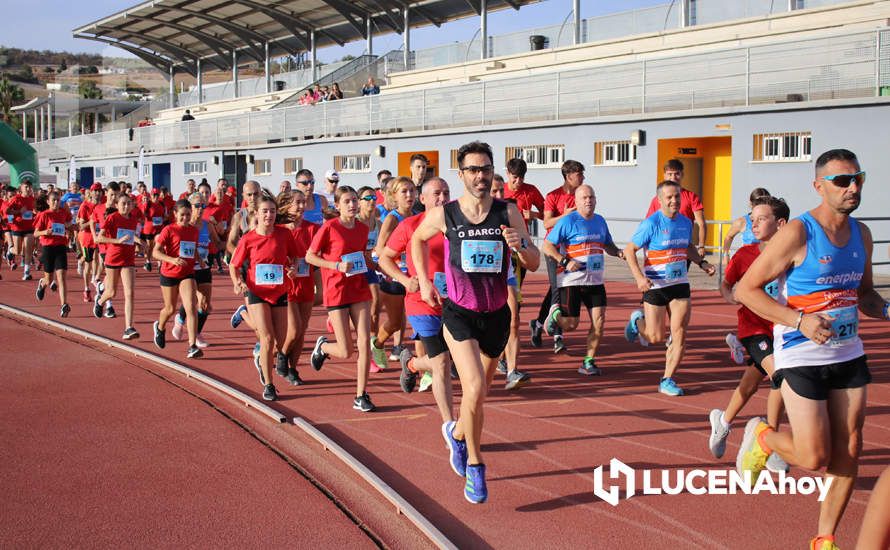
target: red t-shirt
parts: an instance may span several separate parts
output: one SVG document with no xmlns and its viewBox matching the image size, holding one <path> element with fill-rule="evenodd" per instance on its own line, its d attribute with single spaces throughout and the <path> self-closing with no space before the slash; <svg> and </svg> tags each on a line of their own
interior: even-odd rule
<svg viewBox="0 0 890 550">
<path fill-rule="evenodd" d="M 92 202 L 84 201 L 78 211 L 77 220 L 80 221 L 90 221 L 92 217 L 92 213 L 96 205 Z M 88 226 L 86 229 L 81 229 L 79 233 L 79 238 L 81 245 L 85 248 L 94 248 L 96 247 L 92 232 Z"/>
<path fill-rule="evenodd" d="M 339 218 L 333 218 L 326 221 L 316 233 L 311 242 L 309 249 L 325 260 L 335 262 L 342 261 L 345 254 L 360 252 L 365 254 L 369 231 L 368 226 L 356 219 L 352 228 L 348 228 L 342 224 Z M 368 283 L 364 274 L 348 276 L 341 272 L 326 268 L 321 270 L 324 289 L 324 302 L 326 307 L 332 307 L 346 305 L 370 300 L 371 296 Z"/>
<path fill-rule="evenodd" d="M 61 208 L 57 210 L 47 210 L 39 213 L 34 222 L 34 228 L 38 231 L 49 229 L 53 230 L 52 234 L 48 236 L 41 236 L 39 239 L 41 245 L 46 246 L 66 246 L 68 243 L 67 230 L 72 221 L 70 211 Z"/>
<path fill-rule="evenodd" d="M 160 232 L 164 225 L 165 213 L 165 208 L 160 202 L 154 201 L 144 205 L 142 211 L 144 219 L 143 233 L 147 235 L 156 235 Z"/>
<path fill-rule="evenodd" d="M 375 197 L 376 195 L 375 205 L 381 205 L 385 203 L 385 198 L 382 192 L 379 189 L 375 190 Z"/>
<path fill-rule="evenodd" d="M 694 213 L 705 209 L 697 194 L 682 187 L 681 192 L 681 201 L 679 213 L 694 221 Z M 647 218 L 656 211 L 660 209 L 660 203 L 657 194 L 651 201 L 646 216 Z"/>
<path fill-rule="evenodd" d="M 8 220 L 10 229 L 15 232 L 24 232 L 33 231 L 34 227 L 34 221 L 36 214 L 34 211 L 36 201 L 33 195 L 27 197 L 20 195 L 15 195 L 9 202 L 7 206 L 7 211 L 14 210 L 19 210 L 18 214 L 14 214 L 11 221 Z"/>
<path fill-rule="evenodd" d="M 166 195 L 164 198 L 159 201 L 165 208 L 165 222 L 171 221 L 174 214 L 175 206 L 175 200 L 170 195 Z"/>
<path fill-rule="evenodd" d="M 162 262 L 160 273 L 167 277 L 179 279 L 194 273 L 197 252 L 198 230 L 195 226 L 181 226 L 177 224 L 172 224 L 163 228 L 155 240 L 156 244 L 163 253 L 174 258 L 178 257 L 186 260 L 186 265 L 180 266 L 166 262 Z"/>
<path fill-rule="evenodd" d="M 546 195 L 543 213 L 549 212 L 554 217 L 563 215 L 566 209 L 575 207 L 574 193 L 566 192 L 561 186 Z M 551 229 L 547 229 L 548 235 Z"/>
<path fill-rule="evenodd" d="M 410 244 L 412 236 L 425 216 L 425 212 L 405 219 L 397 226 L 386 243 L 386 247 L 400 254 L 405 252 L 409 276 L 414 277 L 417 273 L 412 257 Z M 428 278 L 436 283 L 436 272 L 440 273 L 439 280 L 444 281 L 445 268 L 444 249 L 444 234 L 438 232 L 428 243 L 429 253 L 427 258 Z M 405 300 L 405 310 L 407 315 L 429 315 L 442 316 L 441 308 L 434 308 L 422 300 L 420 292 L 407 292 Z"/>
<path fill-rule="evenodd" d="M 545 207 L 545 201 L 539 190 L 533 185 L 524 182 L 515 193 L 507 184 L 504 188 L 504 195 L 505 199 L 515 199 L 517 206 L 521 214 L 525 211 L 531 211 L 534 207 L 543 215 Z M 528 222 L 530 218 L 526 218 L 525 221 Z"/>
<path fill-rule="evenodd" d="M 94 206 L 91 215 L 91 221 L 95 228 L 95 234 L 99 235 L 103 229 L 105 224 L 107 204 L 104 202 Z M 105 254 L 108 245 L 104 244 L 98 244 L 99 252 Z"/>
<path fill-rule="evenodd" d="M 187 191 L 182 193 L 181 193 L 179 197 L 179 200 L 188 200 L 192 193 L 191 193 Z"/>
<path fill-rule="evenodd" d="M 752 244 L 741 247 L 731 258 L 725 272 L 724 279 L 728 285 L 734 286 L 748 270 L 754 261 L 760 254 L 759 244 Z M 738 310 L 738 326 L 737 335 L 739 339 L 756 335 L 773 336 L 773 324 L 759 317 L 745 306 L 741 306 Z"/>
<path fill-rule="evenodd" d="M 254 230 L 247 232 L 239 241 L 231 261 L 235 266 L 241 266 L 247 260 L 247 276 L 245 282 L 250 292 L 265 301 L 273 304 L 284 294 L 289 290 L 290 284 L 287 280 L 287 269 L 290 265 L 292 259 L 298 256 L 295 242 L 291 235 L 290 231 L 285 228 L 276 226 L 268 236 L 261 235 Z"/>
<path fill-rule="evenodd" d="M 232 207 L 225 201 L 223 204 L 211 203 L 205 208 L 202 214 L 202 218 L 206 221 L 210 221 L 211 216 L 216 223 L 218 227 L 224 232 L 228 230 L 229 224 L 231 220 L 233 213 Z"/>
<path fill-rule="evenodd" d="M 104 236 L 115 239 L 126 236 L 130 239 L 124 244 L 106 244 L 105 257 L 106 267 L 132 267 L 135 263 L 135 243 L 138 220 L 133 214 L 125 217 L 118 212 L 114 212 L 105 219 L 102 230 Z"/>
<path fill-rule="evenodd" d="M 289 230 L 297 248 L 297 277 L 291 281 L 291 288 L 289 292 L 289 301 L 296 303 L 313 302 L 315 293 L 314 280 L 312 275 L 317 268 L 305 262 L 306 252 L 314 236 L 319 229 L 320 225 L 303 220 L 299 226 Z"/>
</svg>

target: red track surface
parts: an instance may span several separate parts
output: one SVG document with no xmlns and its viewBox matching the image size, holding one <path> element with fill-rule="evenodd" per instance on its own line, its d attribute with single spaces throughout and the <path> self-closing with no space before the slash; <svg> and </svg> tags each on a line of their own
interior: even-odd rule
<svg viewBox="0 0 890 550">
<path fill-rule="evenodd" d="M 545 349 L 529 349 L 525 327 L 519 367 L 532 373 L 533 384 L 516 393 L 505 393 L 499 376 L 487 403 L 483 451 L 488 468 L 490 502 L 476 507 L 462 499 L 462 481 L 450 471 L 431 394 L 403 394 L 398 387 L 398 366 L 372 377 L 369 389 L 379 412 L 362 416 L 350 407 L 354 386 L 354 363 L 328 361 L 320 374 L 303 365 L 301 375 L 309 384 L 296 388 L 278 382 L 281 400 L 273 406 L 285 414 L 305 417 L 350 451 L 398 491 L 461 547 L 608 546 L 626 548 L 649 547 L 666 542 L 686 547 L 803 547 L 814 534 L 818 505 L 814 495 L 638 496 L 613 507 L 593 496 L 592 470 L 615 457 L 636 468 L 731 469 L 746 418 L 765 412 L 765 386 L 736 422 L 724 459 L 714 460 L 707 449 L 709 409 L 725 405 L 741 371 L 729 361 L 722 337 L 735 325 L 735 312 L 713 291 L 694 291 L 690 350 L 676 378 L 689 395 L 673 399 L 655 392 L 663 367 L 663 350 L 629 345 L 623 339 L 623 324 L 640 296 L 626 283 L 608 283 L 609 310 L 605 337 L 598 362 L 606 375 L 590 379 L 577 374 L 584 335 L 581 330 L 567 337 L 570 355 L 553 356 L 545 337 Z M 838 534 L 839 546 L 852 547 L 871 487 L 890 459 L 890 381 L 887 324 L 866 319 L 861 326 L 875 383 L 870 385 L 864 449 L 857 486 Z M 202 360 L 185 361 L 185 344 L 170 342 L 162 354 L 257 396 L 260 388 L 249 354 L 254 340 L 249 330 L 228 328 L 228 316 L 237 303 L 227 279 L 216 277 L 213 313 L 204 333 L 211 346 Z M 136 319 L 142 338 L 136 345 L 154 352 L 149 328 L 161 304 L 155 274 L 139 273 Z M 52 292 L 38 305 L 33 298 L 34 283 L 13 282 L 7 270 L 0 286 L 0 301 L 57 319 L 58 305 Z M 97 320 L 74 293 L 69 324 L 119 339 L 124 320 Z M 535 312 L 545 285 L 541 277 L 530 277 L 523 290 L 529 306 L 523 312 L 523 327 Z M 259 491 L 268 486 L 265 480 L 248 475 L 236 492 Z M 313 316 L 306 349 L 325 328 L 321 309 Z M 139 399 L 132 383 L 113 383 L 112 395 Z M 385 544 L 406 546 L 403 531 L 380 536 Z M 206 483 L 235 487 L 236 480 L 209 476 Z M 329 461 L 331 456 L 306 454 L 301 461 Z M 38 397 L 46 386 L 20 389 Z M 124 305 L 119 297 L 115 305 L 120 315 Z M 194 429 L 200 431 L 201 418 L 194 418 Z M 67 507 L 77 499 L 67 494 Z M 809 474 L 795 468 L 792 475 Z"/>
</svg>

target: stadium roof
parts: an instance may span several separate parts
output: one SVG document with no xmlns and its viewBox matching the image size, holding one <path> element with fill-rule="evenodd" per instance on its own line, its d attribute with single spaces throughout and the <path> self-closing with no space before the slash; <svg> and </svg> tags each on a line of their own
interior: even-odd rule
<svg viewBox="0 0 890 550">
<path fill-rule="evenodd" d="M 316 48 L 366 39 L 367 20 L 371 20 L 372 36 L 403 32 L 404 20 L 403 9 L 408 6 L 409 28 L 430 25 L 439 26 L 448 21 L 481 14 L 480 0 L 245 0 L 155 0 L 146 2 L 73 30 L 75 37 L 103 42 L 126 50 L 165 72 L 172 66 L 196 75 L 196 57 L 223 70 L 232 69 L 232 50 L 237 50 L 240 57 L 265 62 L 267 43 L 270 57 L 294 55 L 310 50 L 311 32 L 315 31 Z M 531 4 L 541 0 L 487 0 L 487 12 Z"/>
</svg>

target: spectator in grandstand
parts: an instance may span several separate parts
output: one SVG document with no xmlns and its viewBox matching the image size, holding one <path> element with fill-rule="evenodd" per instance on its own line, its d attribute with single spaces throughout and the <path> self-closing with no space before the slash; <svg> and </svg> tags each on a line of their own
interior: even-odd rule
<svg viewBox="0 0 890 550">
<path fill-rule="evenodd" d="M 185 112 L 181 118 L 181 121 L 185 122 L 186 121 L 190 121 L 195 120 L 194 116 L 191 114 L 189 109 L 186 109 Z"/>
<path fill-rule="evenodd" d="M 149 126 L 154 125 L 154 123 L 150 117 L 146 116 L 145 118 L 137 123 L 137 127 L 145 127 Z"/>
<path fill-rule="evenodd" d="M 375 82 L 374 77 L 369 77 L 366 84 L 361 89 L 362 96 L 376 95 L 380 93 L 380 88 Z"/>
<path fill-rule="evenodd" d="M 307 89 L 298 101 L 299 105 L 311 105 L 315 103 L 315 101 L 311 91 Z"/>
<path fill-rule="evenodd" d="M 339 86 L 339 84 L 335 82 L 332 86 L 327 98 L 328 101 L 343 99 L 343 93 Z"/>
<path fill-rule="evenodd" d="M 320 85 L 316 83 L 312 91 L 313 102 L 316 103 L 322 100 L 324 96 Z"/>
</svg>

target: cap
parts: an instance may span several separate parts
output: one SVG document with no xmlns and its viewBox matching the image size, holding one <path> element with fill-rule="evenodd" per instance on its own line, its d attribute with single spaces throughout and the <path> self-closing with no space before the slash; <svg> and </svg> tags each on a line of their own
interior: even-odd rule
<svg viewBox="0 0 890 550">
<path fill-rule="evenodd" d="M 229 186 L 226 191 L 227 194 L 230 195 L 234 195 L 236 192 L 236 190 L 234 186 Z"/>
<path fill-rule="evenodd" d="M 325 179 L 332 181 L 339 181 L 340 178 L 338 173 L 334 170 L 328 170 L 325 174 Z"/>
<path fill-rule="evenodd" d="M 158 195 L 160 194 L 160 190 L 156 188 L 155 188 L 151 190 L 151 194 L 154 195 Z"/>
<path fill-rule="evenodd" d="M 90 188 L 91 191 L 100 191 L 102 190 L 102 186 L 100 183 L 96 182 L 91 185 Z"/>
</svg>

